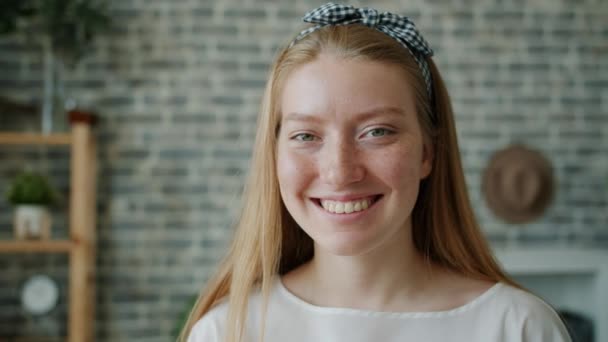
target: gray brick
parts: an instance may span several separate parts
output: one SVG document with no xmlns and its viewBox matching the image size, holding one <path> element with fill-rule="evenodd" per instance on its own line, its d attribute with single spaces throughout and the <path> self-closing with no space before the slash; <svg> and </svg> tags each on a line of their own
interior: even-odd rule
<svg viewBox="0 0 608 342">
<path fill-rule="evenodd" d="M 229 8 L 224 12 L 224 16 L 228 19 L 234 20 L 236 18 L 240 18 L 240 17 L 252 19 L 263 20 L 265 19 L 267 15 L 266 11 L 262 8 L 252 8 L 248 9 L 242 8 Z"/>
<path fill-rule="evenodd" d="M 124 95 L 109 96 L 101 99 L 98 103 L 98 104 L 103 106 L 114 107 L 129 106 L 133 105 L 133 98 L 126 94 Z"/>
<path fill-rule="evenodd" d="M 131 149 L 125 149 L 118 151 L 117 157 L 121 158 L 136 159 L 142 159 L 146 158 L 150 155 L 150 151 L 148 149 L 140 148 L 133 148 Z"/>
<path fill-rule="evenodd" d="M 199 149 L 195 149 L 173 148 L 166 148 L 158 152 L 159 157 L 163 159 L 168 159 L 177 160 L 184 159 L 199 158 L 205 153 Z"/>
<path fill-rule="evenodd" d="M 259 45 L 255 43 L 233 42 L 221 42 L 217 44 L 218 52 L 228 54 L 239 54 L 243 53 L 250 54 L 254 55 L 259 53 L 261 49 Z"/>
<path fill-rule="evenodd" d="M 206 35 L 210 35 L 210 37 L 218 37 L 216 38 L 227 36 L 234 36 L 238 33 L 238 29 L 235 25 L 227 24 L 217 24 L 211 25 L 207 23 L 195 23 L 192 27 L 192 32 L 196 34 Z"/>
<path fill-rule="evenodd" d="M 227 72 L 234 72 L 239 67 L 239 63 L 237 61 L 231 60 L 217 60 L 219 61 L 215 61 L 211 62 L 212 65 L 214 69 L 216 69 Z"/>
<path fill-rule="evenodd" d="M 492 9 L 487 11 L 483 14 L 484 17 L 490 25 L 495 25 L 500 22 L 504 21 L 515 22 L 519 22 L 523 21 L 524 17 L 524 12 L 519 10 L 496 10 Z"/>
<path fill-rule="evenodd" d="M 266 62 L 251 62 L 247 64 L 247 68 L 250 70 L 255 71 L 263 71 L 265 72 L 270 70 L 270 63 Z"/>
<path fill-rule="evenodd" d="M 218 105 L 239 105 L 243 104 L 243 100 L 241 97 L 237 96 L 215 96 L 213 97 L 212 98 L 212 103 Z"/>
<path fill-rule="evenodd" d="M 183 60 L 153 60 L 144 62 L 142 66 L 146 69 L 161 71 L 175 71 L 182 70 L 186 68 L 186 62 Z"/>
<path fill-rule="evenodd" d="M 170 184 L 166 184 L 161 187 L 161 191 L 166 195 L 202 195 L 207 192 L 208 189 L 206 185 L 189 185 L 183 186 L 185 185 Z"/>
<path fill-rule="evenodd" d="M 140 13 L 137 9 L 133 8 L 122 8 L 120 9 L 114 9 L 111 11 L 111 15 L 114 20 L 121 21 L 132 20 L 137 19 L 137 18 L 140 14 Z"/>
<path fill-rule="evenodd" d="M 191 13 L 196 17 L 200 17 L 197 19 L 204 18 L 208 18 L 213 16 L 213 9 L 211 8 L 206 8 L 202 7 L 204 8 L 198 8 L 190 9 L 190 13 Z"/>
<path fill-rule="evenodd" d="M 216 116 L 209 114 L 202 113 L 200 114 L 176 114 L 172 117 L 172 121 L 177 124 L 191 124 L 198 125 L 215 123 L 217 120 Z"/>
<path fill-rule="evenodd" d="M 278 18 L 283 18 L 296 19 L 302 17 L 303 14 L 299 11 L 294 8 L 280 8 L 277 13 Z"/>
</svg>

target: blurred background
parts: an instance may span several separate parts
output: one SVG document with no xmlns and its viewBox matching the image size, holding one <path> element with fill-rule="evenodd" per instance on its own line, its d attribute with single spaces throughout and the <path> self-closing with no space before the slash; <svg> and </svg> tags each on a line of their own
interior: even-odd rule
<svg viewBox="0 0 608 342">
<path fill-rule="evenodd" d="M 94 196 L 95 270 L 89 278 L 95 284 L 94 333 L 97 341 L 172 341 L 183 316 L 221 258 L 230 239 L 251 152 L 256 118 L 268 70 L 276 51 L 301 29 L 300 16 L 326 1 L 225 0 L 221 1 L 184 0 L 32 1 L 2 0 L 0 13 L 0 141 L 11 142 L 5 132 L 59 134 L 69 132 L 66 110 L 95 113 L 98 119 L 92 130 L 96 174 L 88 173 L 97 184 Z M 608 334 L 599 327 L 608 325 L 608 74 L 608 2 L 597 0 L 459 0 L 433 0 L 425 1 L 351 1 L 352 6 L 369 6 L 410 16 L 435 51 L 435 58 L 452 98 L 466 179 L 477 216 L 500 260 L 510 272 L 570 318 L 583 341 L 608 341 Z M 0 250 L 0 341 L 65 341 L 69 330 L 69 253 L 12 249 L 7 241 Z M 70 147 L 44 144 L 34 138 L 34 144 L 0 144 L 0 240 L 16 240 L 14 203 L 7 194 L 25 170 L 43 175 L 57 195 L 49 210 L 52 217 L 50 239 L 65 240 L 70 236 L 70 198 L 74 193 Z M 552 198 L 534 218 L 516 223 L 490 209 L 481 184 L 494 153 L 518 143 L 541 154 L 551 166 L 553 185 L 542 189 Z M 42 274 L 46 282 L 31 279 Z"/>
</svg>

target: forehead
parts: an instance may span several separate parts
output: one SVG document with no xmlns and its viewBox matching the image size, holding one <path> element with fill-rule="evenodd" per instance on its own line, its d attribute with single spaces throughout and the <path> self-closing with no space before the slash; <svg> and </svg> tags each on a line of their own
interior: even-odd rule
<svg viewBox="0 0 608 342">
<path fill-rule="evenodd" d="M 356 59 L 346 59 L 327 54 L 321 54 L 316 60 L 298 67 L 287 76 L 284 82 L 280 100 L 281 113 L 286 114 L 293 112 L 307 114 L 344 116 L 350 113 L 363 112 L 376 108 L 398 108 L 405 112 L 413 112 L 415 108 L 410 84 L 405 72 L 398 66 L 386 63 Z"/>
</svg>

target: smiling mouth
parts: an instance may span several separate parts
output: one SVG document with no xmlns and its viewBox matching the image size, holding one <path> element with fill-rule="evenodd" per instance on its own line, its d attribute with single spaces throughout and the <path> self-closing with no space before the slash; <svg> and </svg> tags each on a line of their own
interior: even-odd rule
<svg viewBox="0 0 608 342">
<path fill-rule="evenodd" d="M 313 200 L 317 205 L 327 212 L 334 214 L 350 214 L 355 212 L 359 212 L 367 210 L 375 204 L 383 195 L 377 195 L 350 201 L 339 201 L 320 199 L 317 198 Z"/>
</svg>

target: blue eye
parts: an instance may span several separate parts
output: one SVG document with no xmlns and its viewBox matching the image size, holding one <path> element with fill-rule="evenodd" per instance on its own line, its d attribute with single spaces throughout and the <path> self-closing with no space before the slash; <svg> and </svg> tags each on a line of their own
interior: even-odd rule
<svg viewBox="0 0 608 342">
<path fill-rule="evenodd" d="M 308 142 L 309 141 L 313 141 L 315 138 L 315 136 L 311 134 L 307 133 L 301 133 L 296 135 L 291 139 Z"/>
<path fill-rule="evenodd" d="M 366 136 L 377 137 L 382 137 L 390 134 L 392 132 L 387 129 L 383 128 L 376 128 L 372 129 L 366 133 Z"/>
</svg>

